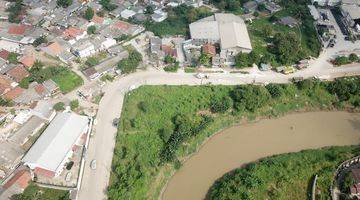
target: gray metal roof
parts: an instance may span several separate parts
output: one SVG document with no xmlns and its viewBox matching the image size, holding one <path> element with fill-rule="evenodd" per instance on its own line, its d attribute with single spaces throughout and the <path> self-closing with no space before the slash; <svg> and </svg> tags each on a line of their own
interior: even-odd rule
<svg viewBox="0 0 360 200">
<path fill-rule="evenodd" d="M 54 119 L 35 143 L 24 157 L 23 160 L 24 163 L 37 165 L 45 169 L 53 171 L 57 171 L 60 165 L 77 140 L 84 132 L 88 124 L 88 119 L 86 116 L 82 116 L 72 113 L 59 113 Z"/>
</svg>

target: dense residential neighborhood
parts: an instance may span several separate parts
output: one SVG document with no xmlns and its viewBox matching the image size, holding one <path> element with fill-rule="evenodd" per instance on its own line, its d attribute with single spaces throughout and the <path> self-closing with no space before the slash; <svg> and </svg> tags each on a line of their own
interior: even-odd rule
<svg viewBox="0 0 360 200">
<path fill-rule="evenodd" d="M 360 72 L 360 0 L 354 0 L 104 0 L 0 0 L 0 199 L 81 199 L 196 199 L 200 189 L 196 190 L 200 184 L 191 187 L 192 192 L 179 192 L 185 189 L 171 182 L 178 178 L 176 173 L 192 153 L 213 133 L 247 120 L 281 116 L 288 112 L 325 110 L 352 111 L 354 119 L 348 119 L 356 129 L 360 122 L 357 117 L 360 104 L 359 76 Z M 346 157 L 342 149 L 335 149 L 339 156 L 332 160 L 319 151 L 315 153 L 322 162 L 330 163 L 324 182 L 320 173 L 298 182 L 314 185 L 313 195 L 327 195 L 325 199 L 360 198 L 359 158 Z M 281 190 L 272 189 L 264 196 L 256 196 L 255 188 L 244 192 L 242 183 L 231 180 L 232 176 L 224 176 L 219 181 L 227 183 L 206 188 L 207 194 L 200 194 L 211 199 L 247 199 L 250 191 L 255 193 L 254 198 L 276 199 L 274 195 Z M 357 145 L 352 137 L 347 143 L 323 143 L 304 148 L 310 148 L 340 145 Z M 328 171 L 334 167 L 330 192 L 323 193 L 324 183 L 330 184 Z M 275 154 L 304 150 L 292 147 L 287 151 L 281 150 Z M 241 168 L 251 179 L 255 171 Z M 242 165 L 257 161 L 268 154 L 260 155 Z M 187 88 L 194 85 L 207 85 L 192 90 Z M 322 182 L 316 191 L 317 175 Z M 237 169 L 232 177 L 243 176 Z M 298 131 L 296 126 L 291 124 L 290 131 Z M 240 183 L 230 192 L 225 189 Z M 255 164 L 258 170 L 263 169 L 260 162 Z M 260 189 L 265 182 L 255 182 Z M 291 159 L 299 159 L 295 153 Z M 292 199 L 302 199 L 295 195 Z M 303 175 L 308 172 L 298 171 Z"/>
</svg>

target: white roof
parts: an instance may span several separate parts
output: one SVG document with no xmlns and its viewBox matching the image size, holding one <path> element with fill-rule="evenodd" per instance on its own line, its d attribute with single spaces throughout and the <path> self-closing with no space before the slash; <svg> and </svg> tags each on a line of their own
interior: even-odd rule
<svg viewBox="0 0 360 200">
<path fill-rule="evenodd" d="M 360 18 L 360 6 L 353 4 L 347 5 L 349 4 L 344 4 L 346 5 L 341 5 L 342 10 L 348 13 L 353 20 L 358 19 Z"/>
<path fill-rule="evenodd" d="M 216 13 L 215 15 L 202 19 L 190 24 L 190 30 L 191 38 L 196 39 L 203 39 L 220 40 L 221 48 L 225 49 L 237 47 L 244 48 L 251 50 L 252 48 L 246 25 L 243 19 L 233 14 L 225 13 Z"/>
<path fill-rule="evenodd" d="M 54 119 L 27 153 L 23 158 L 23 162 L 25 163 L 37 165 L 45 169 L 50 170 L 55 172 L 58 168 L 79 137 L 83 134 L 88 124 L 88 117 L 79 115 L 72 113 L 59 113 Z"/>
</svg>

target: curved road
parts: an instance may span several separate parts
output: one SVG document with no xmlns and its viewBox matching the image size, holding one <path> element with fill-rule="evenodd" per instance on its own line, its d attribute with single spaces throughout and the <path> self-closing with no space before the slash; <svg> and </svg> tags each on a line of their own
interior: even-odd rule
<svg viewBox="0 0 360 200">
<path fill-rule="evenodd" d="M 327 76 L 338 77 L 353 74 L 360 74 L 360 65 L 349 67 L 342 67 L 334 68 L 326 61 L 335 52 L 328 51 L 322 53 L 319 59 L 314 60 L 309 68 L 302 70 L 290 75 L 285 75 L 272 72 L 261 72 L 254 69 L 248 74 L 230 74 L 226 73 L 218 74 L 211 74 L 209 79 L 203 80 L 195 78 L 193 74 L 179 73 L 169 73 L 158 71 L 152 69 L 145 71 L 141 71 L 121 78 L 105 86 L 103 90 L 106 93 L 100 103 L 97 118 L 97 123 L 94 127 L 95 134 L 90 140 L 89 149 L 86 157 L 87 159 L 81 188 L 78 194 L 78 199 L 83 200 L 97 200 L 106 199 L 106 191 L 109 180 L 113 151 L 115 144 L 115 139 L 117 131 L 112 125 L 112 120 L 120 116 L 124 97 L 124 95 L 133 85 L 137 86 L 144 85 L 161 85 L 165 84 L 172 85 L 198 85 L 208 83 L 230 85 L 257 83 L 283 83 L 288 82 L 289 78 L 301 76 L 305 78 L 316 76 Z M 97 169 L 92 171 L 89 167 L 89 164 L 92 159 L 97 159 Z"/>
</svg>

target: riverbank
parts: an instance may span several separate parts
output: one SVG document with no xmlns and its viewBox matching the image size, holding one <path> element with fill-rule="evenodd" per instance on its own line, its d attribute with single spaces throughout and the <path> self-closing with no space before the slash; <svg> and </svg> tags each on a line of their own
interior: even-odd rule
<svg viewBox="0 0 360 200">
<path fill-rule="evenodd" d="M 161 190 L 174 172 L 180 168 L 182 159 L 196 151 L 199 146 L 210 136 L 222 129 L 242 120 L 248 119 L 253 120 L 259 116 L 272 117 L 281 116 L 286 113 L 305 110 L 354 109 L 356 100 L 352 91 L 339 95 L 347 98 L 341 100 L 335 95 L 338 91 L 337 83 L 324 83 L 309 81 L 305 81 L 297 84 L 272 84 L 266 87 L 254 86 L 144 86 L 126 95 L 114 153 L 110 183 L 108 195 L 109 199 L 115 199 L 119 197 L 138 199 L 157 199 Z M 341 87 L 346 88 L 356 85 L 360 78 L 350 78 L 341 82 Z M 225 108 L 223 103 L 227 102 Z"/>
<path fill-rule="evenodd" d="M 275 199 L 284 200 L 290 198 L 296 200 L 310 199 L 312 188 L 313 179 L 317 175 L 318 177 L 315 191 L 316 199 L 330 199 L 331 195 L 329 189 L 333 181 L 335 170 L 341 162 L 355 156 L 359 155 L 360 149 L 358 145 L 357 146 L 335 147 L 312 150 L 307 150 L 295 153 L 290 153 L 264 158 L 259 161 L 250 163 L 244 167 L 236 169 L 226 174 L 216 181 L 209 191 L 207 197 L 209 199 L 244 199 L 248 198 L 259 199 Z"/>
<path fill-rule="evenodd" d="M 360 137 L 360 131 L 356 124 L 360 123 L 360 114 L 356 113 L 340 112 L 311 112 L 307 113 L 291 114 L 275 119 L 262 120 L 255 123 L 249 123 L 229 128 L 210 138 L 200 150 L 186 161 L 182 167 L 171 179 L 163 195 L 163 199 L 200 199 L 204 198 L 208 190 L 215 181 L 226 173 L 243 165 L 268 156 L 290 152 L 295 152 L 306 149 L 314 149 L 328 146 L 349 145 L 353 145 L 358 144 Z"/>
</svg>

